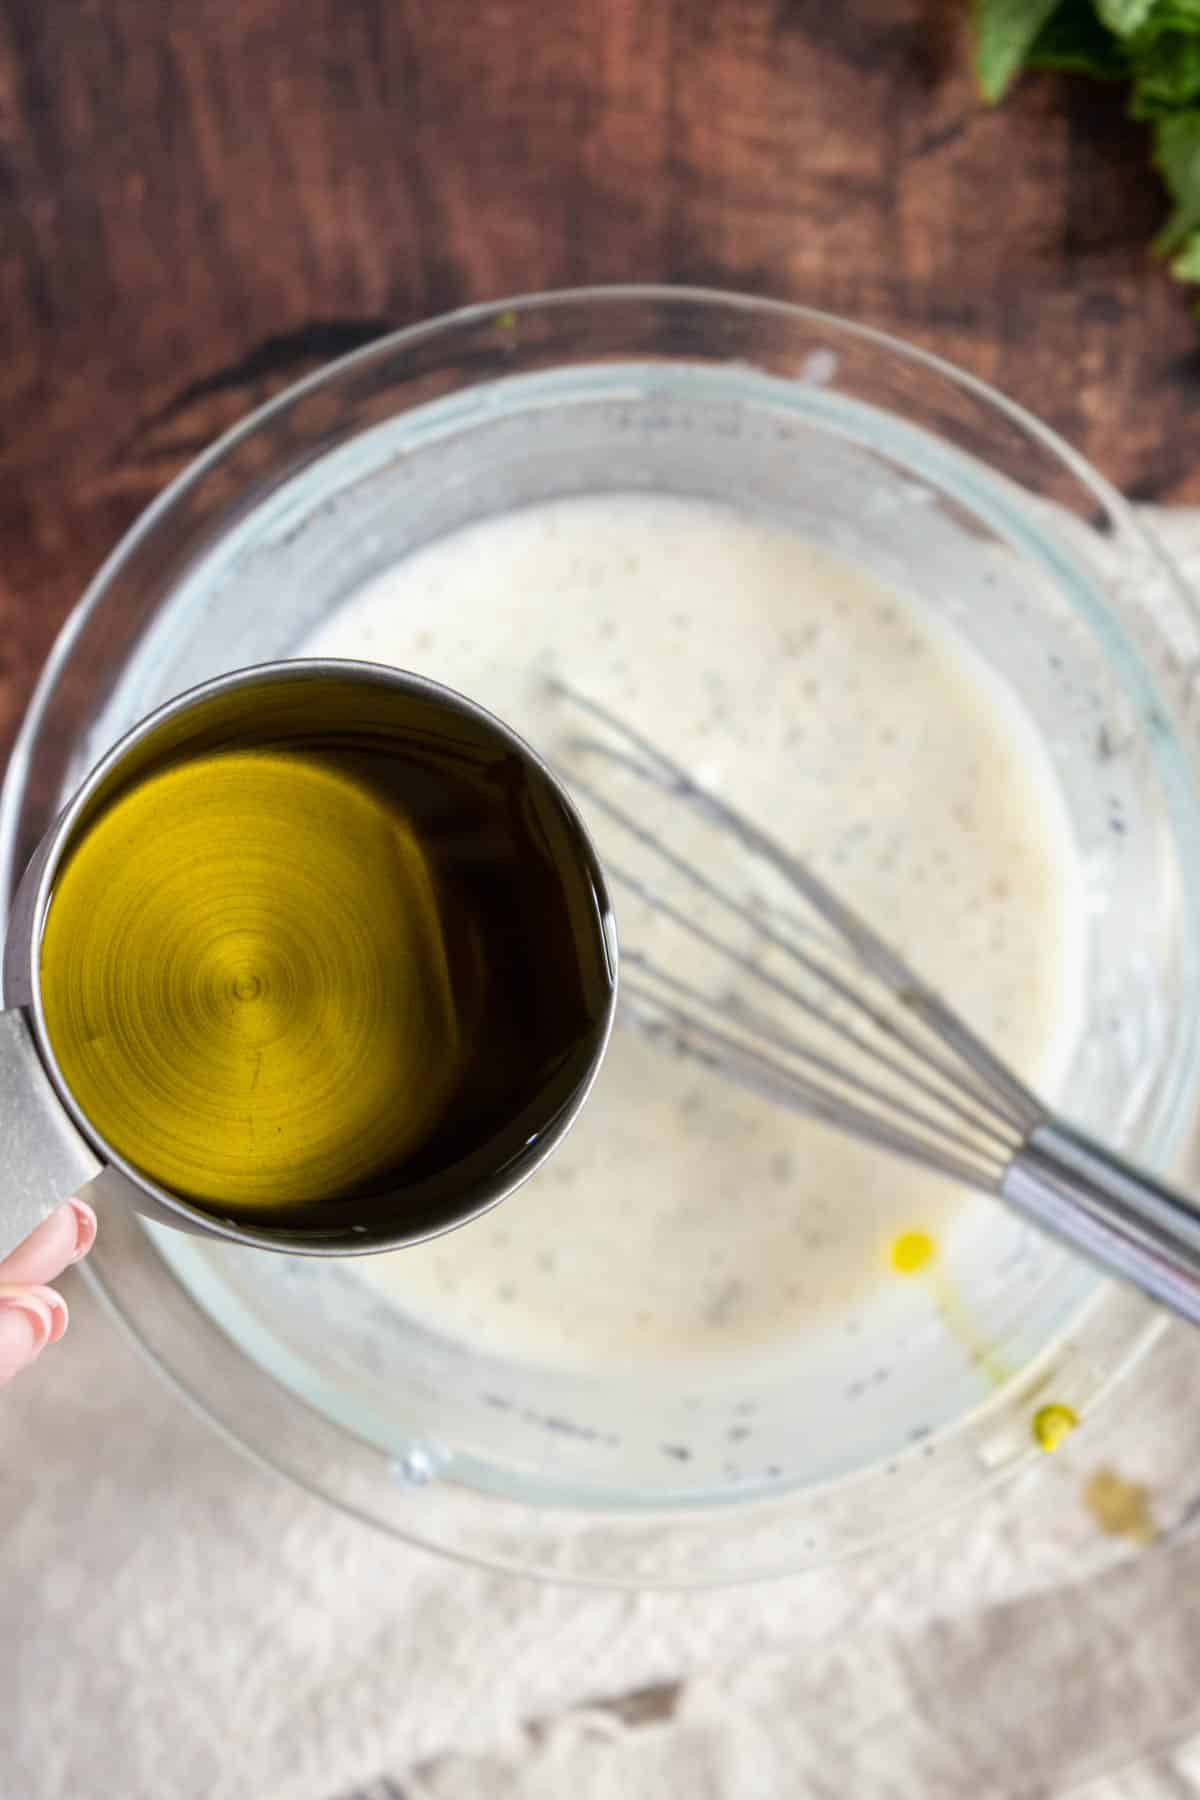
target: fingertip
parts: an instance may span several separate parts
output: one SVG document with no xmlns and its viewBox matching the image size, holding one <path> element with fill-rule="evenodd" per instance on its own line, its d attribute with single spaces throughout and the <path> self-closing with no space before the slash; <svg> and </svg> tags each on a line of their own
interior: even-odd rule
<svg viewBox="0 0 1200 1800">
<path fill-rule="evenodd" d="M 71 1200 L 59 1205 L 0 1265 L 0 1287 L 32 1287 L 54 1281 L 79 1256 L 82 1246 L 85 1253 L 94 1237 L 94 1213 L 88 1203 Z"/>
<path fill-rule="evenodd" d="M 44 1284 L 0 1284 L 0 1314 L 25 1311 L 37 1324 L 36 1352 L 48 1345 L 56 1343 L 64 1336 L 69 1324 L 69 1307 L 62 1295 L 54 1288 Z"/>
<path fill-rule="evenodd" d="M 76 1236 L 74 1253 L 71 1257 L 71 1264 L 77 1263 L 85 1258 L 93 1247 L 97 1235 L 98 1221 L 96 1214 L 90 1203 L 80 1197 L 74 1197 L 67 1203 L 74 1217 Z"/>
<path fill-rule="evenodd" d="M 0 1292 L 0 1385 L 4 1384 L 30 1365 L 52 1339 L 55 1321 L 51 1310 L 38 1293 L 32 1290 L 9 1289 Z"/>
<path fill-rule="evenodd" d="M 56 1289 L 46 1286 L 39 1286 L 35 1291 L 48 1307 L 51 1315 L 51 1327 L 49 1343 L 54 1345 L 64 1336 L 68 1328 L 70 1316 L 68 1303 Z"/>
</svg>

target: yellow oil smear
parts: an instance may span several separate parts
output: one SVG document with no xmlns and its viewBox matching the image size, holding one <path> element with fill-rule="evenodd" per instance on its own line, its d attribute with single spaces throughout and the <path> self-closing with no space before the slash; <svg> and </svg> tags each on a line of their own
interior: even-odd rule
<svg viewBox="0 0 1200 1800">
<path fill-rule="evenodd" d="M 459 1077 L 461 1034 L 431 869 L 404 816 L 370 788 L 338 768 L 301 755 L 248 750 L 205 756 L 152 775 L 118 800 L 85 833 L 55 884 L 40 951 L 47 1033 L 71 1092 L 105 1141 L 151 1180 L 200 1203 L 269 1210 L 331 1198 L 379 1178 L 426 1137 Z"/>
<path fill-rule="evenodd" d="M 1099 1467 L 1087 1482 L 1081 1496 L 1084 1507 L 1102 1532 L 1108 1535 L 1128 1538 L 1135 1543 L 1145 1545 L 1153 1543 L 1160 1536 L 1160 1530 L 1152 1515 L 1150 1503 L 1150 1491 L 1145 1484 L 1129 1481 L 1108 1467 Z"/>
<path fill-rule="evenodd" d="M 927 1284 L 934 1304 L 944 1326 L 991 1385 L 998 1388 L 1006 1384 L 1015 1373 L 981 1338 L 957 1285 L 941 1260 L 936 1239 L 925 1230 L 917 1228 L 900 1233 L 892 1240 L 889 1250 L 889 1263 L 893 1272 L 906 1278 L 921 1276 Z"/>
<path fill-rule="evenodd" d="M 1080 1421 L 1074 1409 L 1064 1403 L 1046 1403 L 1033 1414 L 1032 1431 L 1035 1440 L 1041 1448 L 1047 1451 L 1053 1451 L 1076 1429 Z"/>
</svg>

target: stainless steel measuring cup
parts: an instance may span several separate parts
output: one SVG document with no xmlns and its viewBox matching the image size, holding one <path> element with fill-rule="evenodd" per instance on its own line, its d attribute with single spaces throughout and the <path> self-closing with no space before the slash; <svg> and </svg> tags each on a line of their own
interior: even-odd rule
<svg viewBox="0 0 1200 1800">
<path fill-rule="evenodd" d="M 143 720 L 102 759 L 58 817 L 32 857 L 14 901 L 5 941 L 0 1022 L 0 1137 L 5 1143 L 0 1198 L 0 1258 L 6 1255 L 66 1198 L 79 1193 L 102 1205 L 125 1202 L 147 1217 L 191 1233 L 292 1253 L 336 1255 L 363 1254 L 423 1240 L 486 1211 L 527 1179 L 560 1142 L 581 1109 L 607 1046 L 616 1000 L 616 938 L 604 880 L 585 828 L 557 778 L 525 743 L 490 713 L 456 693 L 422 677 L 366 663 L 309 660 L 278 663 L 235 672 L 182 695 Z M 438 1216 L 410 1215 L 404 1226 L 367 1232 L 361 1224 L 319 1233 L 226 1217 L 160 1187 L 125 1160 L 104 1140 L 72 1094 L 48 1037 L 41 993 L 40 955 L 45 922 L 62 862 L 116 795 L 161 767 L 224 748 L 283 742 L 303 735 L 316 681 L 344 683 L 349 717 L 370 717 L 372 709 L 402 706 L 489 749 L 519 758 L 569 826 L 594 897 L 596 946 L 609 977 L 608 1000 L 590 1058 L 566 1104 L 531 1134 L 520 1153 L 497 1168 L 473 1167 Z"/>
</svg>

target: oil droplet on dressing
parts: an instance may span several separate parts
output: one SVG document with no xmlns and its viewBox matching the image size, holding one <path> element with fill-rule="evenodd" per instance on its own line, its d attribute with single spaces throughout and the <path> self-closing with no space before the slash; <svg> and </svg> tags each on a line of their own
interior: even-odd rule
<svg viewBox="0 0 1200 1800">
<path fill-rule="evenodd" d="M 905 1275 L 916 1273 L 927 1267 L 933 1260 L 936 1254 L 936 1244 L 932 1236 L 921 1229 L 902 1233 L 893 1240 L 890 1252 L 890 1260 L 893 1271 Z"/>
<path fill-rule="evenodd" d="M 1047 1451 L 1055 1450 L 1079 1424 L 1079 1417 L 1072 1407 L 1059 1403 L 1049 1403 L 1038 1409 L 1033 1416 L 1032 1425 L 1033 1436 L 1040 1447 Z"/>
</svg>

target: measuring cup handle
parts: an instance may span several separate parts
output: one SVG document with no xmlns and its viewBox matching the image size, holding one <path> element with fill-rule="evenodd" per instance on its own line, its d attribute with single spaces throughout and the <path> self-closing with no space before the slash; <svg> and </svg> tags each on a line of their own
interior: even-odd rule
<svg viewBox="0 0 1200 1800">
<path fill-rule="evenodd" d="M 4 1145 L 0 1173 L 0 1261 L 64 1201 L 88 1187 L 102 1171 L 103 1164 L 74 1127 L 41 1062 L 26 1015 L 20 1008 L 0 1012 L 0 1141 Z"/>
</svg>

